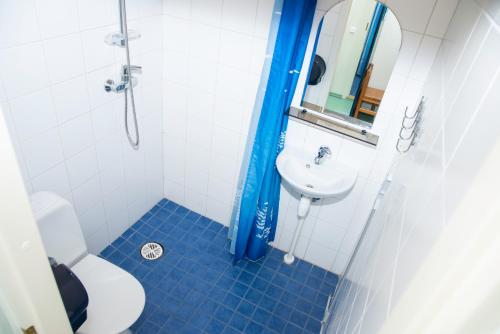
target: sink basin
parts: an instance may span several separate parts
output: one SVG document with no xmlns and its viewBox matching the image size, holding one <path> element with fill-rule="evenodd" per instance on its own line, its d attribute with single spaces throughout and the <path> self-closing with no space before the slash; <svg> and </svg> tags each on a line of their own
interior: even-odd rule
<svg viewBox="0 0 500 334">
<path fill-rule="evenodd" d="M 332 159 L 325 159 L 322 163 L 318 165 L 314 163 L 315 152 L 308 152 L 287 148 L 279 154 L 276 162 L 278 170 L 283 179 L 298 192 L 304 196 L 315 198 L 341 197 L 350 191 L 356 182 L 357 176 L 357 171 L 351 167 L 341 163 Z"/>
<path fill-rule="evenodd" d="M 334 160 L 325 157 L 320 164 L 315 164 L 314 160 L 315 156 L 315 152 L 310 152 L 303 150 L 298 150 L 294 148 L 287 147 L 279 155 L 276 163 L 278 171 L 284 181 L 294 188 L 301 195 L 297 210 L 297 216 L 298 220 L 289 252 L 283 256 L 285 264 L 292 264 L 295 259 L 294 253 L 305 220 L 308 214 L 313 199 L 318 198 L 322 198 L 335 197 L 341 199 L 353 188 L 357 178 L 357 171 L 351 167 Z M 326 148 L 329 154 L 330 149 L 325 146 L 320 149 Z"/>
</svg>

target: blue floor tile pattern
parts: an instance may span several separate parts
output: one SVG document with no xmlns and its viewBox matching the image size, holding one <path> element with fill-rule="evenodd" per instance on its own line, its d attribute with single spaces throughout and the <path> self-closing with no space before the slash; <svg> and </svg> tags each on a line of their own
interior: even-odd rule
<svg viewBox="0 0 500 334">
<path fill-rule="evenodd" d="M 234 266 L 228 250 L 227 228 L 220 224 L 167 200 L 163 199 L 102 252 L 101 256 L 131 273 L 142 283 L 146 292 L 146 305 L 141 317 L 131 328 L 136 334 L 183 333 L 223 334 L 242 333 L 248 334 L 305 333 L 319 333 L 321 320 L 329 293 L 333 291 L 338 280 L 337 276 L 299 259 L 292 265 L 287 265 L 282 262 L 283 252 L 271 247 L 266 257 L 258 262 L 242 261 Z M 140 246 L 149 241 L 155 241 L 164 245 L 164 256 L 155 261 L 144 260 L 140 255 Z"/>
</svg>

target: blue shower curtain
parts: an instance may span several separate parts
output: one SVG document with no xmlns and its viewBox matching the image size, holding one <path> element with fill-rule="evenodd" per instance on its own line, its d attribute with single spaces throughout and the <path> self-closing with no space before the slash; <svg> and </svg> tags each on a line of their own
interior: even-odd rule
<svg viewBox="0 0 500 334">
<path fill-rule="evenodd" d="M 350 94 L 357 97 L 360 91 L 361 85 L 364 75 L 369 63 L 371 56 L 373 50 L 375 45 L 377 36 L 383 21 L 387 8 L 383 3 L 377 2 L 368 31 L 365 41 L 364 45 L 352 85 Z M 353 113 L 355 106 L 354 102 L 351 113 Z"/>
<path fill-rule="evenodd" d="M 281 17 L 277 34 L 268 80 L 252 148 L 247 167 L 241 169 L 247 172 L 240 198 L 237 196 L 233 212 L 229 235 L 232 240 L 232 248 L 235 262 L 245 257 L 251 260 L 257 260 L 266 254 L 268 242 L 274 240 L 279 204 L 280 178 L 275 164 L 278 153 L 283 149 L 288 119 L 286 115 L 291 104 L 304 58 L 316 5 L 316 0 L 284 0 L 281 10 Z"/>
</svg>

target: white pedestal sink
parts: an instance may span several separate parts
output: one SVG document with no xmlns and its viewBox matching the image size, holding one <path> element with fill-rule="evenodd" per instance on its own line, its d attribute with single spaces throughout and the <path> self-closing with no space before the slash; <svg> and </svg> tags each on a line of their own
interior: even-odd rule
<svg viewBox="0 0 500 334">
<path fill-rule="evenodd" d="M 276 162 L 277 168 L 283 180 L 291 186 L 296 191 L 302 195 L 298 207 L 298 222 L 289 252 L 284 257 L 284 262 L 291 265 L 295 259 L 294 252 L 306 217 L 309 211 L 312 200 L 321 198 L 336 197 L 340 199 L 346 196 L 354 186 L 357 178 L 357 171 L 350 167 L 332 159 L 325 159 L 319 164 L 315 164 L 314 159 L 317 152 L 306 151 L 287 147 L 279 155 Z"/>
</svg>

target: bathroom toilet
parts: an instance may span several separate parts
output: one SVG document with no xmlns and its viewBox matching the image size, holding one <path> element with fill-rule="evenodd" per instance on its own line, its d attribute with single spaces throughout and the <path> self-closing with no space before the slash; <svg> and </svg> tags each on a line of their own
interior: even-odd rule
<svg viewBox="0 0 500 334">
<path fill-rule="evenodd" d="M 63 263 L 70 267 L 83 284 L 89 296 L 89 304 L 87 310 L 87 319 L 77 331 L 78 334 L 106 334 L 131 333 L 127 330 L 139 317 L 144 309 L 145 301 L 145 292 L 139 281 L 130 274 L 117 266 L 99 257 L 88 253 L 86 245 L 78 219 L 72 206 L 69 202 L 55 194 L 48 192 L 37 192 L 30 197 L 33 212 L 38 224 L 47 255 L 56 259 L 58 263 Z"/>
</svg>

